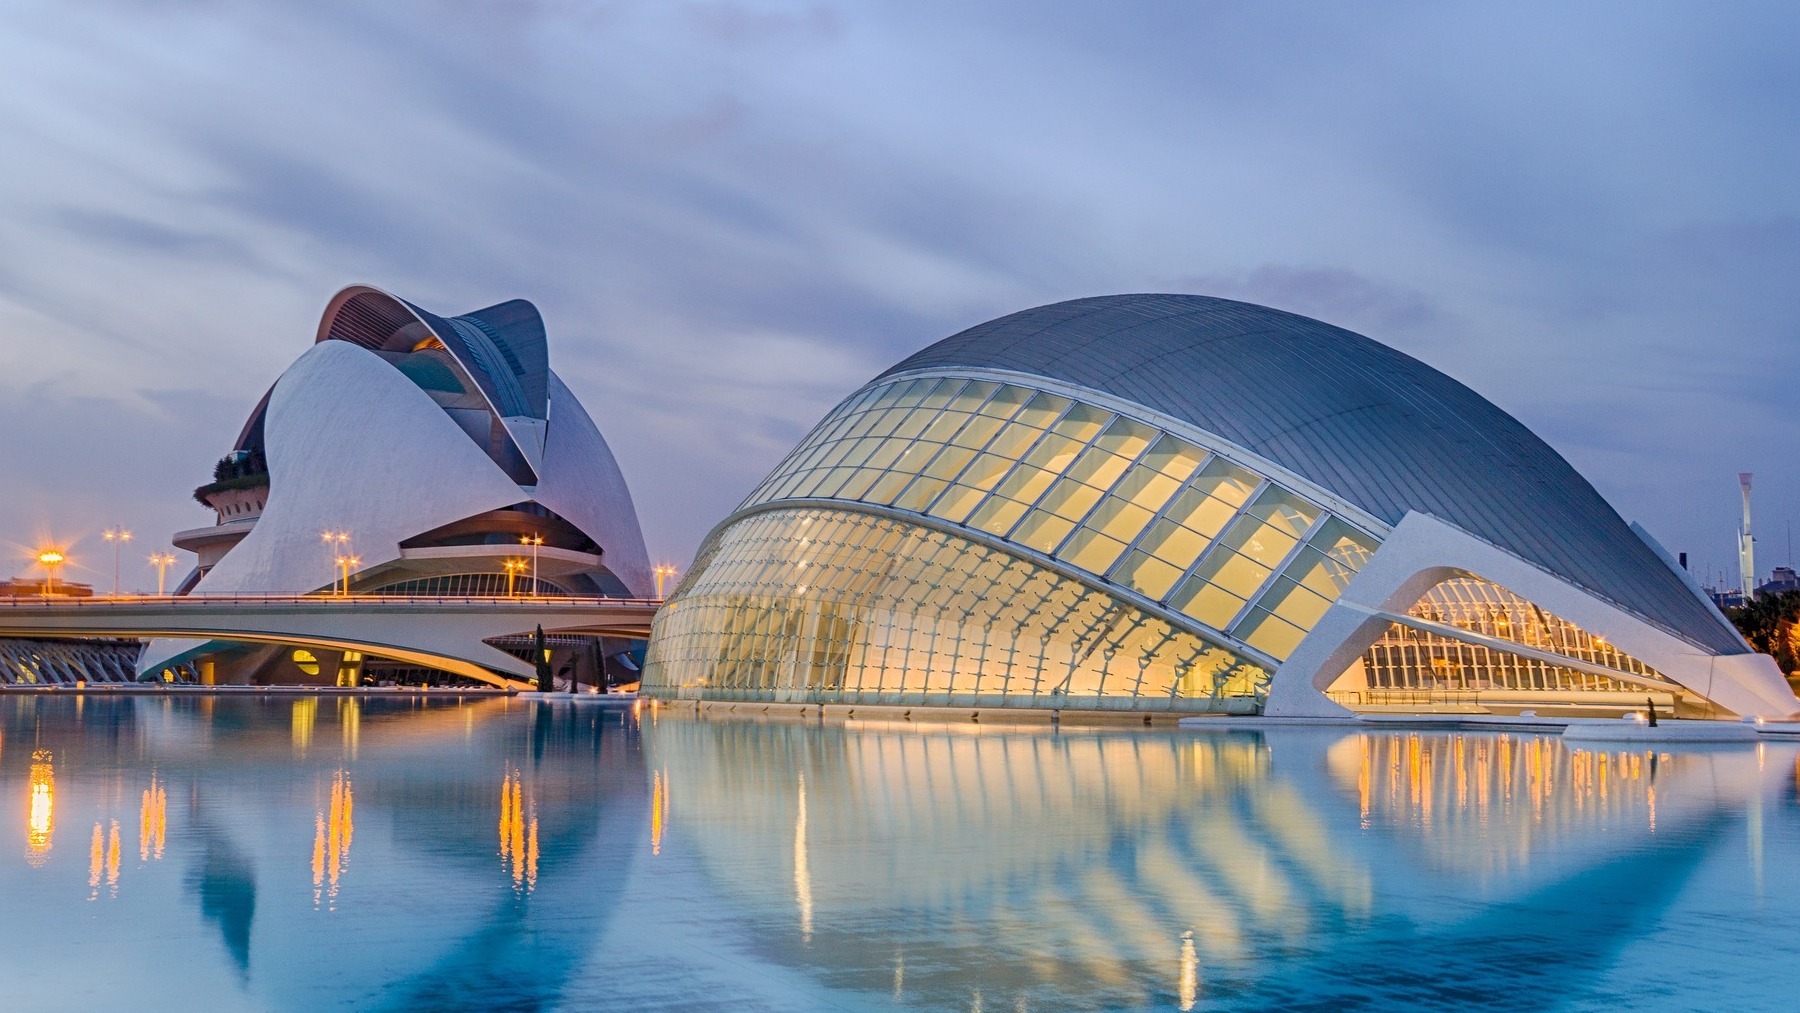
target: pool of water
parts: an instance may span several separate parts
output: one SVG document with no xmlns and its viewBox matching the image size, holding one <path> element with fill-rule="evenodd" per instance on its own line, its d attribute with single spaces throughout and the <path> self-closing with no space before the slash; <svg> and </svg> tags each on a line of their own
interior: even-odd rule
<svg viewBox="0 0 1800 1013">
<path fill-rule="evenodd" d="M 1800 810 L 1796 748 L 1769 744 L 1698 751 L 1578 750 L 1541 735 L 1347 731 L 1177 732 L 725 720 L 500 699 L 5 696 L 0 699 L 0 1009 L 580 1009 L 885 1010 L 1791 1009 L 1800 1004 Z"/>
</svg>

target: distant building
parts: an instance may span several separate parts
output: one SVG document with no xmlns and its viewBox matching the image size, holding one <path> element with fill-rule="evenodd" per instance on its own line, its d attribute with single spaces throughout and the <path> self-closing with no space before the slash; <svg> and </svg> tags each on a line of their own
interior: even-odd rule
<svg viewBox="0 0 1800 1013">
<path fill-rule="evenodd" d="M 285 371 L 252 412 L 233 447 L 194 497 L 214 512 L 215 524 L 175 534 L 175 545 L 198 554 L 198 567 L 179 587 L 182 594 L 362 594 L 436 597 L 529 594 L 648 598 L 654 593 L 649 561 L 629 491 L 608 446 L 581 404 L 551 367 L 545 326 L 533 304 L 517 299 L 447 319 L 365 285 L 338 292 L 324 311 L 313 346 Z M 231 681 L 324 682 L 355 680 L 373 660 L 347 654 L 162 639 L 147 648 L 139 671 L 152 674 L 175 662 L 191 660 Z M 584 639 L 580 645 L 558 643 L 557 673 L 592 685 L 609 658 L 627 647 Z"/>
<path fill-rule="evenodd" d="M 1771 579 L 1756 589 L 1758 595 L 1774 594 L 1794 590 L 1800 590 L 1800 574 L 1797 574 L 1794 568 L 1786 566 L 1774 567 L 1771 573 Z"/>
<path fill-rule="evenodd" d="M 1681 714 L 1792 715 L 1800 705 L 1771 658 L 1755 652 L 1660 545 L 1620 517 L 1562 457 L 1516 420 L 1462 384 L 1399 352 L 1341 328 L 1261 306 L 1190 295 L 1130 295 L 1076 300 L 1014 313 L 940 341 L 892 367 L 838 404 L 709 538 L 656 622 L 642 681 L 647 695 L 693 701 L 1112 712 L 1343 716 L 1349 710 L 1470 710 L 1577 714 L 1642 710 L 1646 697 Z"/>
</svg>

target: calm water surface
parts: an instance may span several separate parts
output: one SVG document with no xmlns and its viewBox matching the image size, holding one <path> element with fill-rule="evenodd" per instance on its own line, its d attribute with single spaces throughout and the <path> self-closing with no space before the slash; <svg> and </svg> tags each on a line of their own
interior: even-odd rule
<svg viewBox="0 0 1800 1013">
<path fill-rule="evenodd" d="M 0 698 L 0 1009 L 586 1009 L 881 1010 L 1800 1009 L 1800 813 L 1796 749 L 1772 744 L 1703 752 L 1583 751 L 1534 735 L 1290 731 L 1175 733 L 728 721 L 503 700 Z"/>
</svg>

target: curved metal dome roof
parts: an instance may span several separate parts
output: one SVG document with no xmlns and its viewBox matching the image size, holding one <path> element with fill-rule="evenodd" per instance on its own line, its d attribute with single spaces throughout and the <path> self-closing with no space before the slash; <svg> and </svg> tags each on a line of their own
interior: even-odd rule
<svg viewBox="0 0 1800 1013">
<path fill-rule="evenodd" d="M 1359 334 L 1295 314 L 1231 300 L 1189 295 L 1138 294 L 1079 299 L 1021 311 L 960 332 L 912 355 L 881 375 L 936 368 L 986 368 L 1038 375 L 1128 399 L 1232 441 L 1334 492 L 1393 525 L 1410 510 L 1436 515 L 1719 653 L 1743 653 L 1748 646 L 1559 454 L 1518 421 L 1464 385 L 1423 363 Z"/>
</svg>

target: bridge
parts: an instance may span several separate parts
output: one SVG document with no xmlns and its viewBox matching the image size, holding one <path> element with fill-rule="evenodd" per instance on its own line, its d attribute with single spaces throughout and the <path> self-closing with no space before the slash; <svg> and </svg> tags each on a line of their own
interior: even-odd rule
<svg viewBox="0 0 1800 1013">
<path fill-rule="evenodd" d="M 0 637 L 44 637 L 193 638 L 357 651 L 449 672 L 503 687 L 531 688 L 534 666 L 486 642 L 492 639 L 532 633 L 540 624 L 547 633 L 646 639 L 660 600 L 544 597 L 413 597 L 358 595 L 255 596 L 236 595 L 0 598 Z"/>
</svg>

